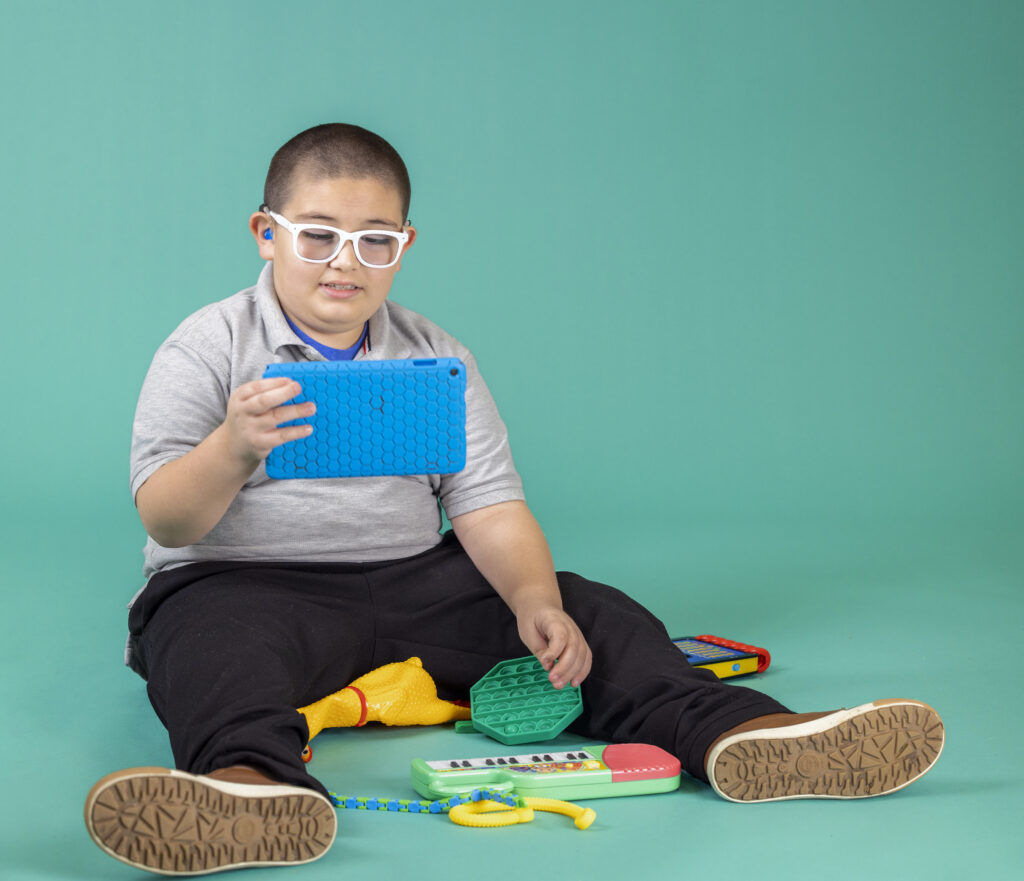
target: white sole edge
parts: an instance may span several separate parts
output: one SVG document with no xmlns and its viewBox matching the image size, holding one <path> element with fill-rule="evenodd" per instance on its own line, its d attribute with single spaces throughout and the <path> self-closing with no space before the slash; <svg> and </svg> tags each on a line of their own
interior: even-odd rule
<svg viewBox="0 0 1024 881">
<path fill-rule="evenodd" d="M 853 795 L 811 794 L 790 794 L 773 797 L 750 799 L 737 799 L 723 792 L 715 778 L 714 770 L 718 759 L 724 751 L 737 743 L 756 740 L 786 740 L 823 733 L 847 721 L 883 708 L 904 706 L 923 709 L 938 716 L 934 708 L 920 701 L 905 699 L 886 699 L 863 704 L 853 708 L 840 710 L 813 720 L 789 726 L 759 729 L 740 733 L 721 740 L 710 752 L 707 762 L 708 779 L 715 792 L 724 799 L 739 804 L 750 804 L 801 799 L 820 799 L 851 800 L 886 795 L 899 791 L 919 779 L 935 765 L 944 748 L 945 742 L 944 731 L 942 741 L 935 756 L 925 769 L 911 778 L 883 792 Z"/>
</svg>

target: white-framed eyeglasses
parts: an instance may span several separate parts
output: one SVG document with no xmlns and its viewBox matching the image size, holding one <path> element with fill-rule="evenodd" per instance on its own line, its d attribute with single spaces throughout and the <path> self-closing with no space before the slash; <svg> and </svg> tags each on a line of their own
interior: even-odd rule
<svg viewBox="0 0 1024 881">
<path fill-rule="evenodd" d="M 387 268 L 396 264 L 409 237 L 407 232 L 397 232 L 386 230 L 363 230 L 350 233 L 343 230 L 327 226 L 310 224 L 295 224 L 275 212 L 267 210 L 267 214 L 291 233 L 296 256 L 303 261 L 313 263 L 327 263 L 336 258 L 347 242 L 352 242 L 355 255 L 360 263 L 370 268 Z"/>
</svg>

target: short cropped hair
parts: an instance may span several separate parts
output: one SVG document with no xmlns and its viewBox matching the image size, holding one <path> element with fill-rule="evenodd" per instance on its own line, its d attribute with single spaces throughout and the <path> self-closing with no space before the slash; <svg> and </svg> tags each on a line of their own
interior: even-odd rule
<svg viewBox="0 0 1024 881">
<path fill-rule="evenodd" d="M 406 165 L 396 150 L 382 137 L 356 125 L 341 123 L 327 123 L 310 128 L 295 136 L 278 149 L 271 161 L 264 186 L 264 206 L 279 212 L 290 198 L 296 173 L 301 170 L 319 178 L 341 177 L 372 178 L 394 186 L 398 191 L 402 205 L 403 222 L 407 221 L 411 195 L 411 185 Z"/>
</svg>

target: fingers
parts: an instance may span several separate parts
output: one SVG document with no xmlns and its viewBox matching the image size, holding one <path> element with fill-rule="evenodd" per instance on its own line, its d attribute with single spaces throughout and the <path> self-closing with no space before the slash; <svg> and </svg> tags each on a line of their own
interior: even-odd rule
<svg viewBox="0 0 1024 881">
<path fill-rule="evenodd" d="M 302 388 L 297 382 L 282 377 L 265 380 L 258 380 L 239 386 L 233 394 L 229 407 L 234 403 L 239 412 L 249 417 L 262 418 L 263 424 L 272 422 L 275 426 L 281 423 L 312 415 L 316 409 L 314 402 L 305 402 L 284 406 L 289 401 L 301 394 Z"/>
<path fill-rule="evenodd" d="M 268 433 L 268 437 L 276 438 L 276 442 L 272 443 L 272 447 L 308 436 L 313 432 L 313 426 L 306 424 L 300 424 L 277 429 L 273 432 Z"/>
<path fill-rule="evenodd" d="M 545 645 L 538 656 L 545 669 L 551 672 L 565 653 L 568 640 L 567 628 L 560 626 L 553 626 L 548 632 Z"/>
<path fill-rule="evenodd" d="M 277 407 L 267 412 L 267 416 L 275 425 L 314 415 L 316 411 L 316 405 L 312 402 L 302 402 L 304 403 Z"/>
<path fill-rule="evenodd" d="M 592 665 L 592 656 L 589 646 L 573 620 L 563 611 L 559 610 L 538 617 L 532 627 L 522 628 L 523 641 L 549 673 L 549 679 L 556 690 L 568 685 L 579 686 L 589 673 Z"/>
<path fill-rule="evenodd" d="M 257 380 L 241 385 L 232 393 L 225 422 L 234 440 L 235 447 L 244 460 L 262 459 L 276 446 L 307 436 L 313 431 L 309 424 L 285 426 L 281 424 L 312 416 L 317 411 L 314 402 L 288 403 L 301 393 L 301 386 L 293 380 L 283 377 L 275 378 Z"/>
<path fill-rule="evenodd" d="M 570 640 L 560 654 L 557 661 L 550 671 L 549 678 L 555 688 L 561 688 L 568 684 L 577 687 L 581 684 L 590 672 L 592 661 L 590 649 L 581 634 L 579 640 Z"/>
<path fill-rule="evenodd" d="M 255 415 L 266 413 L 297 396 L 301 393 L 301 386 L 296 382 L 285 377 L 274 377 L 276 378 L 256 380 L 239 386 L 234 393 L 240 406 L 245 412 Z"/>
</svg>

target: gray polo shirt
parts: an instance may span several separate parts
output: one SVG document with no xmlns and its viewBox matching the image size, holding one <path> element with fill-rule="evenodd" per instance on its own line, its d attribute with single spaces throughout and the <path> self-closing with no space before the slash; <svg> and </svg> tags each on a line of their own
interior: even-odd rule
<svg viewBox="0 0 1024 881">
<path fill-rule="evenodd" d="M 441 523 L 440 502 L 449 518 L 504 501 L 524 499 L 522 485 L 510 453 L 505 425 L 468 349 L 425 317 L 387 300 L 370 319 L 367 340 L 356 358 L 374 360 L 430 356 L 462 358 L 467 368 L 467 465 L 463 471 L 450 475 L 284 480 L 269 479 L 262 464 L 247 482 L 218 524 L 200 542 L 181 548 L 164 548 L 149 538 L 145 547 L 144 577 L 167 568 L 197 561 L 254 559 L 288 561 L 333 562 L 397 559 L 422 552 L 438 544 Z M 134 419 L 130 468 L 132 497 L 154 471 L 191 450 L 223 421 L 229 396 L 238 385 L 260 378 L 269 363 L 324 360 L 321 354 L 303 342 L 289 327 L 274 292 L 270 263 L 262 270 L 257 285 L 203 308 L 186 319 L 158 349 L 145 379 Z"/>
</svg>

